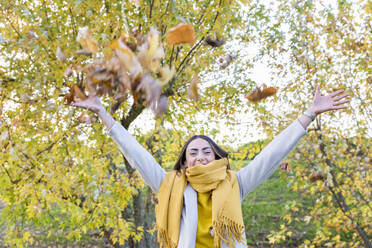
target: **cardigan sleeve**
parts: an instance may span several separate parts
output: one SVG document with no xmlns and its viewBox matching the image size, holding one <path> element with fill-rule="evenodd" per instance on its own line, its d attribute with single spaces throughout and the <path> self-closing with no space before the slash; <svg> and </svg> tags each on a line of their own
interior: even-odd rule
<svg viewBox="0 0 372 248">
<path fill-rule="evenodd" d="M 119 122 L 115 122 L 114 124 L 108 132 L 111 138 L 114 140 L 129 163 L 133 168 L 138 170 L 138 171 L 145 183 L 149 185 L 156 194 L 160 187 L 162 181 L 166 173 L 164 169 L 159 165 L 151 154 L 142 146 L 136 140 Z"/>
<path fill-rule="evenodd" d="M 307 131 L 303 127 L 297 119 L 271 141 L 249 164 L 236 173 L 237 178 L 240 188 L 240 192 L 241 200 L 243 200 L 248 193 L 252 191 L 273 174 L 275 170 L 280 163 L 289 153 L 294 148 L 301 137 L 305 135 Z"/>
</svg>

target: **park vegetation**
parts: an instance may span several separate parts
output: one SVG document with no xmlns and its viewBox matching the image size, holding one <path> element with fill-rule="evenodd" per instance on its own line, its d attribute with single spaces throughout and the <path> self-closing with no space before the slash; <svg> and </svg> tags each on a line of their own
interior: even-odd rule
<svg viewBox="0 0 372 248">
<path fill-rule="evenodd" d="M 372 209 L 371 108 L 371 20 L 372 8 L 368 1 L 336 0 L 333 5 L 314 0 L 294 1 L 278 0 L 269 5 L 259 1 L 211 0 L 186 1 L 128 0 L 111 0 L 17 1 L 0 0 L 0 202 L 3 207 L 0 213 L 0 236 L 5 246 L 36 246 L 40 244 L 81 244 L 92 242 L 114 247 L 155 247 L 157 237 L 153 233 L 155 196 L 124 158 L 115 144 L 108 138 L 107 131 L 92 113 L 71 107 L 67 103 L 96 94 L 115 118 L 137 138 L 164 168 L 171 169 L 186 138 L 199 132 L 214 137 L 222 133 L 213 125 L 223 119 L 226 127 L 233 128 L 248 115 L 251 120 L 245 126 L 262 131 L 267 139 L 234 149 L 230 144 L 234 139 L 227 137 L 220 141 L 230 151 L 237 168 L 247 164 L 241 160 L 250 160 L 277 134 L 293 121 L 309 105 L 317 83 L 327 92 L 343 87 L 350 95 L 350 106 L 344 111 L 317 117 L 300 143 L 288 158 L 290 168 L 281 174 L 291 192 L 295 192 L 299 197 L 288 194 L 289 199 L 283 202 L 284 212 L 274 214 L 281 224 L 262 237 L 269 244 L 308 247 L 372 247 Z M 255 63 L 265 62 L 273 80 L 262 85 L 249 78 Z M 150 115 L 154 125 L 150 131 L 142 132 L 140 120 L 143 115 Z M 257 244 L 256 238 L 250 238 L 251 218 L 246 218 L 247 237 L 251 245 Z M 247 47 L 254 47 L 253 57 L 247 56 Z"/>
</svg>

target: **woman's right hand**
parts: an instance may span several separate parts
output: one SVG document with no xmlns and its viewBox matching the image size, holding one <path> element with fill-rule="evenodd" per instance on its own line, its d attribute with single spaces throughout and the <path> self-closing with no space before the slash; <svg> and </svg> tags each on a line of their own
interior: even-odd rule
<svg viewBox="0 0 372 248">
<path fill-rule="evenodd" d="M 78 98 L 75 98 L 76 100 L 70 104 L 72 105 L 70 106 L 79 107 L 90 110 L 95 113 L 99 113 L 100 110 L 104 109 L 98 96 L 89 96 L 86 100 L 82 100 Z"/>
<path fill-rule="evenodd" d="M 115 121 L 112 116 L 108 113 L 106 111 L 102 105 L 101 101 L 100 101 L 99 97 L 95 96 L 89 96 L 86 100 L 76 99 L 75 100 L 75 101 L 71 103 L 71 106 L 84 108 L 89 110 L 97 114 L 98 114 L 99 119 L 100 118 L 107 128 L 109 130 L 111 129 L 115 122 Z"/>
</svg>

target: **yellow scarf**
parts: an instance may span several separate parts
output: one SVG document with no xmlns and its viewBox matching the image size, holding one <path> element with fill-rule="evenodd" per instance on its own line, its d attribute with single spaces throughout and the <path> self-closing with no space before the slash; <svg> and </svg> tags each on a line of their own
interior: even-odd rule
<svg viewBox="0 0 372 248">
<path fill-rule="evenodd" d="M 228 158 L 224 158 L 219 160 L 215 160 L 206 165 L 199 165 L 186 169 L 186 173 L 183 171 L 179 172 L 174 170 L 167 173 L 160 187 L 158 194 L 159 203 L 155 207 L 156 217 L 156 228 L 158 232 L 158 239 L 160 247 L 171 248 L 176 248 L 178 243 L 183 202 L 183 194 L 188 182 L 189 182 L 195 191 L 202 193 L 212 191 L 212 224 L 214 235 L 214 247 L 220 247 L 222 239 L 230 247 L 234 247 L 236 241 L 241 242 L 243 241 L 244 224 L 242 216 L 239 187 L 235 172 L 227 170 Z"/>
</svg>

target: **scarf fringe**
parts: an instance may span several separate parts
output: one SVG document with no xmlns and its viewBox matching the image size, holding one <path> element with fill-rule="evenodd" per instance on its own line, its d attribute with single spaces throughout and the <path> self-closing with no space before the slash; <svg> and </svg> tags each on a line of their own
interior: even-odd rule
<svg viewBox="0 0 372 248">
<path fill-rule="evenodd" d="M 215 237 L 214 238 L 214 247 L 221 247 L 221 242 L 223 241 L 226 243 L 228 247 L 235 247 L 235 243 L 238 242 L 242 243 L 244 242 L 243 233 L 244 229 L 244 225 L 241 225 L 225 216 L 219 216 L 217 221 L 213 221 L 213 229 Z"/>
<path fill-rule="evenodd" d="M 177 243 L 173 242 L 168 235 L 168 232 L 164 229 L 159 228 L 157 225 L 155 227 L 158 233 L 157 237 L 158 239 L 159 245 L 160 243 L 160 248 L 164 247 L 167 248 L 177 248 Z"/>
</svg>

